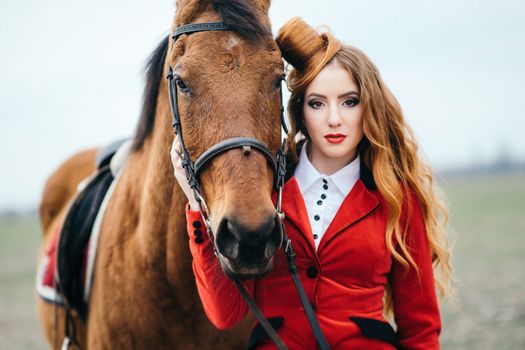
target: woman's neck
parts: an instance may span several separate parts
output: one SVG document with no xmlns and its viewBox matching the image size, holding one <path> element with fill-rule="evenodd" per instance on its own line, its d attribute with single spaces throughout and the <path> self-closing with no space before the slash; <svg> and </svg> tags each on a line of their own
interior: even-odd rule
<svg viewBox="0 0 525 350">
<path fill-rule="evenodd" d="M 307 144 L 306 152 L 310 162 L 319 173 L 326 175 L 331 175 L 335 173 L 356 159 L 357 155 L 357 150 L 347 156 L 343 157 L 335 158 L 330 158 L 325 155 L 321 154 Z"/>
</svg>

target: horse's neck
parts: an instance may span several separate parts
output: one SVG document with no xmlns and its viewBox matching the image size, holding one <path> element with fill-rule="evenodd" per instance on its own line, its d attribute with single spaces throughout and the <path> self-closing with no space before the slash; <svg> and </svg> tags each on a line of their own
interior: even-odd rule
<svg viewBox="0 0 525 350">
<path fill-rule="evenodd" d="M 132 212 L 124 214 L 136 218 L 137 221 L 133 239 L 140 245 L 141 258 L 151 263 L 163 274 L 165 269 L 166 277 L 171 284 L 191 283 L 193 282 L 180 279 L 191 274 L 191 256 L 189 252 L 186 230 L 184 206 L 187 201 L 175 180 L 169 152 L 172 137 L 169 131 L 161 133 L 154 132 L 144 145 L 143 149 L 132 155 L 126 171 L 127 175 L 123 184 L 127 199 L 134 202 L 130 207 Z M 162 122 L 161 117 L 157 122 Z"/>
</svg>

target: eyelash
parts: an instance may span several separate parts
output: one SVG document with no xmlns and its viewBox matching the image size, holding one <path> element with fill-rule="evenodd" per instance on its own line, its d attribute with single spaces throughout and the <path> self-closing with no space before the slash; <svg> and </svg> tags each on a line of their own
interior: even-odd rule
<svg viewBox="0 0 525 350">
<path fill-rule="evenodd" d="M 351 98 L 346 100 L 342 103 L 348 107 L 352 107 L 357 105 L 361 101 L 357 98 Z M 322 107 L 320 106 L 316 106 L 316 104 L 322 104 L 322 102 L 316 100 L 312 100 L 308 102 L 308 104 L 309 106 L 314 109 L 318 109 Z"/>
<path fill-rule="evenodd" d="M 345 102 L 344 102 L 347 106 L 352 107 L 357 105 L 358 103 L 359 105 L 360 100 L 357 98 L 353 98 L 345 100 Z M 346 103 L 349 102 L 351 103 Z"/>
</svg>

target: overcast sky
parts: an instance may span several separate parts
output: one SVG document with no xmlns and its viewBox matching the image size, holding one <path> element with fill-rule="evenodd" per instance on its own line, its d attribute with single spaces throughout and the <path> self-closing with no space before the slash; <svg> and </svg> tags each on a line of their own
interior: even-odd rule
<svg viewBox="0 0 525 350">
<path fill-rule="evenodd" d="M 104 144 L 133 133 L 139 113 L 143 81 L 143 63 L 156 44 L 169 30 L 174 13 L 174 0 L 83 0 L 0 0 L 0 209 L 36 206 L 46 178 L 66 157 L 81 149 Z M 488 1 L 416 0 L 397 1 L 385 0 L 352 1 L 348 0 L 274 0 L 270 12 L 274 32 L 292 16 L 301 16 L 313 26 L 327 24 L 338 38 L 365 51 L 378 66 L 386 82 L 400 101 L 406 116 L 419 141 L 424 157 L 438 169 L 473 163 L 489 162 L 505 149 L 516 159 L 525 159 L 524 112 L 525 90 L 522 81 L 525 77 L 525 2 L 517 0 Z"/>
</svg>

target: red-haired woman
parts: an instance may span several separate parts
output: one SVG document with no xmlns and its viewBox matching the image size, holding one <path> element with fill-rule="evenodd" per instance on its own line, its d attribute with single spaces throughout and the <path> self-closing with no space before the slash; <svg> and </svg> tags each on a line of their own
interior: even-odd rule
<svg viewBox="0 0 525 350">
<path fill-rule="evenodd" d="M 451 270 L 444 227 L 447 212 L 434 195 L 431 169 L 422 163 L 417 152 L 417 145 L 395 98 L 384 83 L 376 67 L 364 53 L 353 47 L 343 44 L 329 33 L 319 33 L 299 18 L 294 18 L 280 30 L 277 40 L 286 61 L 293 66 L 288 78 L 291 95 L 288 106 L 292 127 L 287 139 L 287 150 L 292 170 L 283 190 L 282 208 L 286 216 L 284 224 L 296 252 L 299 275 L 326 339 L 332 349 L 438 349 L 441 324 L 435 288 L 447 293 Z M 316 342 L 281 253 L 277 254 L 274 270 L 266 277 L 244 283 L 266 317 L 281 319 L 278 333 L 290 349 L 317 349 Z M 205 311 L 212 323 L 221 329 L 233 326 L 245 316 L 248 309 L 234 285 L 226 276 L 218 276 L 211 242 L 197 244 L 190 238 L 190 246 L 194 261 L 194 271 L 199 292 Z M 172 150 L 175 174 L 188 197 L 191 209 L 199 208 L 186 182 L 180 160 Z M 269 339 L 252 339 L 252 345 L 259 349 L 275 348 Z M 187 218 L 190 231 L 192 223 L 201 220 L 199 211 L 187 210 Z M 394 329 L 386 319 L 392 313 Z M 438 269 L 440 279 L 434 278 L 434 268 Z M 181 148 L 176 141 L 172 149 Z"/>
</svg>

